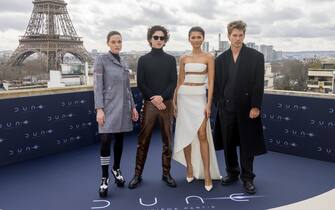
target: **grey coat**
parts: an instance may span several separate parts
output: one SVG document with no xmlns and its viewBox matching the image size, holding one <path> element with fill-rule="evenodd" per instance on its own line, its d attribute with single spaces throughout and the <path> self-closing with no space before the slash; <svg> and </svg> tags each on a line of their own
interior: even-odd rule
<svg viewBox="0 0 335 210">
<path fill-rule="evenodd" d="M 96 58 L 94 65 L 94 92 L 95 108 L 103 108 L 105 115 L 105 123 L 103 126 L 99 126 L 99 133 L 114 133 L 131 131 L 133 128 L 131 117 L 132 108 L 136 107 L 135 106 L 130 86 L 129 76 L 129 72 L 127 67 L 121 58 L 121 63 L 110 54 L 112 53 L 106 53 Z"/>
</svg>

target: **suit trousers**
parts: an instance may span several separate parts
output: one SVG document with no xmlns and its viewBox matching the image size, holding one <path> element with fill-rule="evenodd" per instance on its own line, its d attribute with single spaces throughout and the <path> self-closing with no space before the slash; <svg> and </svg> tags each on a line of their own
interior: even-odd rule
<svg viewBox="0 0 335 210">
<path fill-rule="evenodd" d="M 163 102 L 167 108 L 164 110 L 160 110 L 155 107 L 150 101 L 144 101 L 141 114 L 141 127 L 138 139 L 135 171 L 135 175 L 141 176 L 142 174 L 146 159 L 153 130 L 155 126 L 157 119 L 160 125 L 161 135 L 163 143 L 162 154 L 162 159 L 163 175 L 169 175 L 171 166 L 172 148 L 172 135 L 173 113 L 173 104 L 172 100 L 168 100 Z"/>
<path fill-rule="evenodd" d="M 255 174 L 253 172 L 253 164 L 254 156 L 250 156 L 246 155 L 248 148 L 245 148 L 240 142 L 238 126 L 237 113 L 235 112 L 230 112 L 222 108 L 222 113 L 225 117 L 224 116 L 225 121 L 223 122 L 223 126 L 224 132 L 223 130 L 224 146 L 224 153 L 226 166 L 226 170 L 228 175 L 237 177 L 239 174 L 242 181 L 251 181 L 255 178 Z M 240 148 L 239 152 L 240 156 L 241 173 L 238 161 L 237 148 L 238 144 Z"/>
</svg>

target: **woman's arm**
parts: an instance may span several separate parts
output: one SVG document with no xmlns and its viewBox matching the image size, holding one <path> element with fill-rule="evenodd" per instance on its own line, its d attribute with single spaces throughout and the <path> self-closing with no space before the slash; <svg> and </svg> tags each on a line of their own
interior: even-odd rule
<svg viewBox="0 0 335 210">
<path fill-rule="evenodd" d="M 184 55 L 180 57 L 179 68 L 179 72 L 178 76 L 177 85 L 175 89 L 174 94 L 173 100 L 175 105 L 177 104 L 177 95 L 179 87 L 184 83 L 185 75 L 185 71 L 184 67 L 185 65 L 184 61 L 186 56 Z"/>
<path fill-rule="evenodd" d="M 208 105 L 212 105 L 213 94 L 214 86 L 214 78 L 215 74 L 214 67 L 214 58 L 210 53 L 208 56 L 208 97 L 207 101 Z"/>
</svg>

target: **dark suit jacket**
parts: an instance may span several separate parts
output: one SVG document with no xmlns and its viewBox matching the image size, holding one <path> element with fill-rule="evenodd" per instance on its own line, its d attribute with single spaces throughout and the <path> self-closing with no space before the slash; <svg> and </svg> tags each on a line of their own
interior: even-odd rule
<svg viewBox="0 0 335 210">
<path fill-rule="evenodd" d="M 250 109 L 254 107 L 261 109 L 264 90 L 264 58 L 263 54 L 253 49 L 243 45 L 240 54 L 240 61 L 236 77 L 236 83 L 233 101 L 236 108 L 240 138 L 240 144 L 248 149 L 250 156 L 262 154 L 266 152 L 263 134 L 262 122 L 260 116 L 254 119 L 250 119 L 249 116 Z M 224 149 L 225 141 L 222 134 L 224 133 L 223 126 L 225 119 L 222 109 L 224 110 L 223 95 L 229 76 L 229 64 L 232 53 L 230 49 L 227 50 L 215 59 L 215 78 L 213 99 L 217 107 L 214 141 L 216 149 Z"/>
</svg>

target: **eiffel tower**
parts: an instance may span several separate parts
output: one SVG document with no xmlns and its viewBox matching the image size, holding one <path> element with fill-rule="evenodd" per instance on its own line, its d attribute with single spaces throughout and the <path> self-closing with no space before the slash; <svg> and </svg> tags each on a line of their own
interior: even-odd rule
<svg viewBox="0 0 335 210">
<path fill-rule="evenodd" d="M 70 53 L 80 60 L 82 63 L 86 62 L 91 63 L 92 59 L 83 45 L 83 41 L 78 36 L 72 23 L 66 8 L 67 3 L 63 0 L 33 0 L 34 7 L 25 33 L 19 40 L 19 45 L 10 58 L 8 63 L 12 65 L 20 65 L 26 58 L 35 53 L 41 53 L 46 55 L 48 70 L 60 70 L 60 65 L 63 61 L 64 56 L 66 53 Z"/>
</svg>

